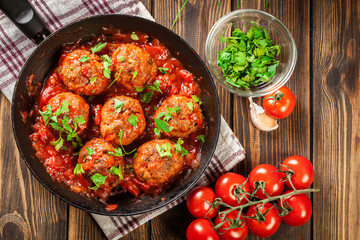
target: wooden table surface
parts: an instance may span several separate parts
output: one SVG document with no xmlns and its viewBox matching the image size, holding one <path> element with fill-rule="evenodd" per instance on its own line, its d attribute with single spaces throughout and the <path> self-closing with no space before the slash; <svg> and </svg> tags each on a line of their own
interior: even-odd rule
<svg viewBox="0 0 360 240">
<path fill-rule="evenodd" d="M 358 163 L 360 155 L 360 58 L 360 4 L 355 0 L 334 1 L 322 0 L 315 1 L 295 0 L 269 0 L 267 11 L 282 21 L 294 36 L 298 51 L 298 59 L 294 73 L 286 85 L 293 90 L 297 98 L 297 104 L 292 115 L 286 119 L 281 120 L 279 129 L 270 133 L 260 132 L 251 124 L 248 107 L 248 100 L 231 94 L 217 84 L 220 97 L 222 114 L 246 150 L 246 159 L 233 170 L 238 173 L 248 174 L 253 167 L 261 163 L 280 164 L 287 156 L 299 154 L 312 159 L 316 174 L 313 188 L 320 188 L 321 192 L 312 195 L 313 213 L 312 220 L 300 227 L 295 228 L 282 224 L 279 230 L 271 239 L 360 239 L 360 210 L 358 202 L 360 198 L 360 168 Z M 0 239 L 105 239 L 104 234 L 89 214 L 68 205 L 49 193 L 31 174 L 21 159 L 12 135 L 10 113 L 10 103 L 1 95 L 0 106 L 0 215 Z M 204 59 L 204 48 L 206 37 L 212 25 L 223 15 L 238 8 L 237 2 L 240 2 L 240 8 L 251 8 L 265 10 L 266 0 L 219 0 L 221 6 L 220 12 L 215 0 L 190 0 L 184 9 L 174 30 L 188 42 Z M 186 226 L 192 221 L 184 204 L 180 205 L 156 218 L 127 235 L 124 239 L 185 239 Z M 157 22 L 169 28 L 184 0 L 142 0 Z M 256 239 L 250 233 L 248 239 Z"/>
</svg>

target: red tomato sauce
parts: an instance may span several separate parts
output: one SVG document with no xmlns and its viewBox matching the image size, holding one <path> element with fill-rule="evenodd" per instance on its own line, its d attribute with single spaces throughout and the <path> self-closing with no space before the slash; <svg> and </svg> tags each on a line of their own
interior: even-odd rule
<svg viewBox="0 0 360 240">
<path fill-rule="evenodd" d="M 182 173 L 171 182 L 160 185 L 150 185 L 136 178 L 133 168 L 134 154 L 123 156 L 126 164 L 123 174 L 124 180 L 117 187 L 110 189 L 101 187 L 96 190 L 89 189 L 91 182 L 81 174 L 74 174 L 74 168 L 77 163 L 79 148 L 73 149 L 71 142 L 64 141 L 65 149 L 56 150 L 50 143 L 57 140 L 59 135 L 55 130 L 45 125 L 39 110 L 46 106 L 50 99 L 60 93 L 69 91 L 63 82 L 60 74 L 59 67 L 68 53 L 76 49 L 84 49 L 88 50 L 100 42 L 108 42 L 108 46 L 96 54 L 101 55 L 106 54 L 110 56 L 115 52 L 111 48 L 111 44 L 129 43 L 134 44 L 146 50 L 156 62 L 157 67 L 167 68 L 167 74 L 161 73 L 158 69 L 156 80 L 160 81 L 160 88 L 164 94 L 155 91 L 150 103 L 141 102 L 141 93 L 131 92 L 123 87 L 114 84 L 99 96 L 82 96 L 90 106 L 89 121 L 86 129 L 78 134 L 84 143 L 95 138 L 101 138 L 99 125 L 101 121 L 101 109 L 106 100 L 118 95 L 125 95 L 140 101 L 146 118 L 146 127 L 144 133 L 132 143 L 124 148 L 128 152 L 151 140 L 156 139 L 154 132 L 154 115 L 156 110 L 161 104 L 163 100 L 175 94 L 179 94 L 189 97 L 193 95 L 200 97 L 200 89 L 197 82 L 201 80 L 185 69 L 182 63 L 171 55 L 168 49 L 158 39 L 143 33 L 137 32 L 138 40 L 131 39 L 131 33 L 125 33 L 112 29 L 105 29 L 105 33 L 97 37 L 93 36 L 85 42 L 79 43 L 65 44 L 58 65 L 49 77 L 44 83 L 40 94 L 29 115 L 35 118 L 35 123 L 32 127 L 34 132 L 29 136 L 37 156 L 43 164 L 49 174 L 53 179 L 65 185 L 73 191 L 92 198 L 97 198 L 105 203 L 110 194 L 119 194 L 123 192 L 128 192 L 138 198 L 142 194 L 158 195 L 166 190 L 169 186 L 182 177 L 190 170 L 196 168 L 199 164 L 202 142 L 197 138 L 201 134 L 206 135 L 207 131 L 206 120 L 198 130 L 184 139 L 183 147 L 190 152 L 184 158 L 185 162 Z M 109 211 L 117 208 L 116 204 L 110 204 L 106 207 Z M 172 139 L 175 143 L 178 139 Z"/>
</svg>

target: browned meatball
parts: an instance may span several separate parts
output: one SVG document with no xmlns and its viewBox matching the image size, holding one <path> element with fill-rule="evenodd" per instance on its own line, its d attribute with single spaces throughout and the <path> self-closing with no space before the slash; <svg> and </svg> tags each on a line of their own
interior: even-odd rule
<svg viewBox="0 0 360 240">
<path fill-rule="evenodd" d="M 107 101 L 102 108 L 101 113 L 101 118 L 100 131 L 102 136 L 105 140 L 117 145 L 128 145 L 141 135 L 145 129 L 146 123 L 144 115 L 143 110 L 138 100 L 129 97 L 123 96 L 116 96 Z M 120 140 L 119 131 L 122 131 L 121 142 Z"/>
<path fill-rule="evenodd" d="M 114 66 L 113 76 L 116 81 L 118 85 L 121 85 L 134 92 L 136 91 L 136 87 L 141 88 L 145 88 L 147 85 L 152 83 L 156 76 L 157 72 L 157 68 L 156 64 L 154 60 L 147 51 L 135 45 L 129 44 L 122 44 L 117 48 L 113 54 L 112 58 L 112 62 Z"/>
<path fill-rule="evenodd" d="M 119 184 L 120 180 L 119 176 L 111 173 L 110 171 L 111 167 L 117 167 L 121 166 L 121 173 L 124 169 L 124 160 L 122 156 L 114 156 L 115 152 L 111 144 L 99 138 L 97 138 L 87 142 L 80 151 L 78 159 L 78 163 L 82 165 L 82 169 L 85 171 L 85 175 L 89 178 L 95 174 L 99 174 L 107 177 L 105 183 L 100 187 L 113 187 Z"/>
<path fill-rule="evenodd" d="M 169 125 L 170 132 L 165 132 L 164 134 L 169 137 L 173 137 L 184 138 L 190 134 L 196 131 L 199 127 L 203 125 L 203 117 L 201 109 L 197 103 L 191 98 L 179 95 L 173 95 L 163 101 L 161 105 L 155 113 L 154 118 L 158 118 L 162 120 L 167 121 Z M 171 118 L 167 119 L 165 114 L 171 112 Z M 169 108 L 173 110 L 169 111 Z"/>
<path fill-rule="evenodd" d="M 68 54 L 63 61 L 61 67 L 61 76 L 65 85 L 71 90 L 79 94 L 92 95 L 97 95 L 102 93 L 106 89 L 110 82 L 110 79 L 106 78 L 103 73 L 104 67 L 100 57 L 86 50 L 76 50 Z"/>
<path fill-rule="evenodd" d="M 181 152 L 177 153 L 175 145 L 172 141 L 165 139 L 161 140 L 153 140 L 142 145 L 141 145 L 137 151 L 137 155 L 138 154 L 134 160 L 134 170 L 136 175 L 139 179 L 148 183 L 152 185 L 166 183 L 179 173 L 183 168 L 184 164 L 184 160 L 180 153 Z M 161 156 L 159 152 L 166 155 Z"/>
<path fill-rule="evenodd" d="M 50 104 L 53 115 L 56 115 L 57 110 L 63 105 L 63 110 L 61 114 L 57 116 L 57 121 L 62 127 L 63 125 L 62 121 L 64 116 L 67 116 L 69 120 L 68 122 L 70 126 L 74 129 L 73 120 L 82 116 L 85 122 L 81 124 L 77 124 L 77 132 L 80 132 L 86 128 L 88 120 L 89 110 L 89 106 L 82 97 L 76 94 L 69 92 L 65 92 L 56 95 L 49 100 L 48 105 Z M 43 113 L 47 111 L 47 106 L 44 106 L 42 109 Z M 68 110 L 64 108 L 67 108 L 64 106 L 68 106 Z"/>
</svg>

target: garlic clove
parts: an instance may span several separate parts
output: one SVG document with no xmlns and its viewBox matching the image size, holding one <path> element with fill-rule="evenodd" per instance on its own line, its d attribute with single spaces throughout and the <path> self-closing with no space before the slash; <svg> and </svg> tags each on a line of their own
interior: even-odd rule
<svg viewBox="0 0 360 240">
<path fill-rule="evenodd" d="M 253 101 L 251 97 L 249 97 L 250 105 L 249 104 L 250 109 L 250 113 L 253 124 L 260 130 L 263 131 L 270 131 L 274 130 L 278 128 L 277 119 L 270 117 L 261 106 L 258 105 L 254 102 Z"/>
</svg>

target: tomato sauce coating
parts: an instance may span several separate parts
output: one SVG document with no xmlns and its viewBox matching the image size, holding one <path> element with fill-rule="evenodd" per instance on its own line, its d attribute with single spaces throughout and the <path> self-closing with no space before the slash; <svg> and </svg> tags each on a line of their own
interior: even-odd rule
<svg viewBox="0 0 360 240">
<path fill-rule="evenodd" d="M 199 79 L 186 69 L 178 59 L 174 58 L 164 44 L 157 39 L 144 33 L 136 32 L 139 40 L 134 40 L 131 33 L 123 33 L 117 29 L 107 30 L 105 34 L 90 37 L 86 40 L 64 45 L 63 51 L 58 65 L 44 83 L 41 91 L 35 100 L 34 106 L 27 119 L 36 121 L 32 126 L 33 132 L 30 137 L 37 156 L 53 179 L 67 186 L 73 191 L 91 198 L 95 198 L 105 203 L 109 197 L 129 193 L 137 197 L 143 195 L 157 195 L 163 192 L 181 177 L 199 165 L 202 145 L 200 134 L 206 139 L 207 129 L 199 104 L 193 100 L 192 96 L 200 97 Z M 45 112 L 50 104 L 52 115 L 65 97 L 69 103 L 68 117 L 83 115 L 85 123 L 79 124 L 77 131 L 73 135 L 73 140 L 67 140 L 67 133 L 60 132 L 47 124 L 39 111 Z M 162 134 L 158 140 L 154 130 L 157 126 L 154 122 L 156 110 L 175 106 L 176 102 L 165 99 L 174 99 L 173 94 L 179 101 L 180 112 L 173 115 L 174 119 L 183 114 L 188 120 L 180 125 L 167 121 L 173 129 L 173 134 Z M 107 55 L 112 59 L 110 79 L 104 78 L 102 56 Z M 161 157 L 155 142 L 160 146 L 169 142 L 171 156 Z M 120 46 L 126 46 L 122 52 L 132 51 L 136 53 L 126 53 L 134 66 L 129 63 L 122 65 Z M 95 183 L 91 178 L 97 174 L 106 177 L 106 181 L 95 190 Z M 173 147 L 180 137 L 183 142 L 181 145 L 188 153 L 183 156 Z M 119 66 L 130 69 L 121 81 L 116 78 L 120 72 Z M 104 48 L 92 54 L 89 49 L 103 42 L 107 43 Z M 111 168 L 120 166 L 123 179 L 110 172 Z M 63 147 L 56 149 L 54 142 L 59 140 L 60 133 L 64 140 Z M 153 165 L 146 167 L 146 156 L 152 158 Z M 84 172 L 79 173 L 75 171 L 77 164 L 81 164 Z M 83 63 L 78 60 L 86 54 L 89 59 Z M 124 103 L 121 108 L 115 105 L 115 99 Z M 188 110 L 188 104 L 191 100 L 194 111 Z M 94 149 L 93 155 L 89 156 L 89 152 L 88 148 Z M 95 84 L 91 85 L 90 78 L 96 78 Z M 113 205 L 107 209 L 116 209 Z M 82 69 L 87 65 L 92 65 L 88 68 Z M 77 138 L 82 141 L 74 143 Z M 125 78 L 129 81 L 121 83 Z M 57 121 L 61 125 L 63 121 Z M 158 86 L 154 85 L 157 80 Z M 73 110 L 71 105 L 76 106 Z M 120 131 L 122 136 L 120 141 Z"/>
</svg>

